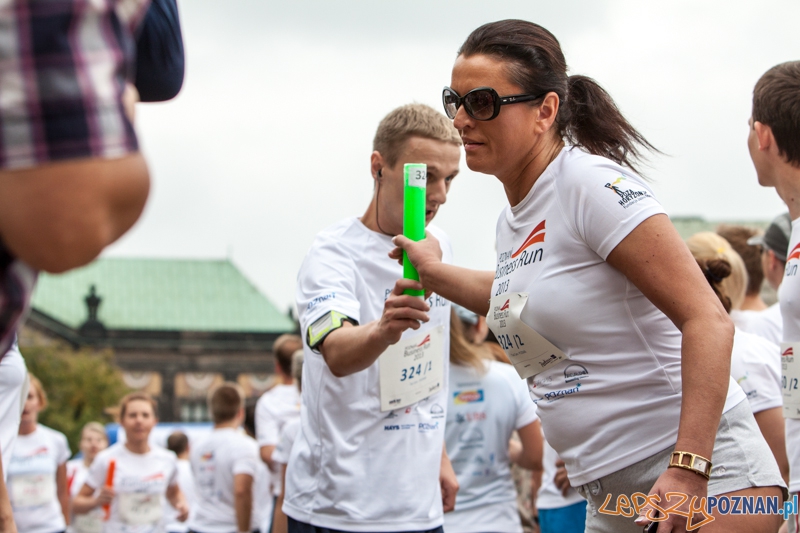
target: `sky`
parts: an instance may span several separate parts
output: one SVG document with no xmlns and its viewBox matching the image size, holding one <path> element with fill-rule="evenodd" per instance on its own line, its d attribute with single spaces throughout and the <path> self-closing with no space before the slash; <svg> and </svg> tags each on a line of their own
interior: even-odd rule
<svg viewBox="0 0 800 533">
<path fill-rule="evenodd" d="M 316 232 L 345 217 L 362 215 L 373 193 L 369 162 L 376 125 L 392 108 L 416 101 L 441 109 L 441 88 L 448 84 L 457 49 L 472 30 L 487 22 L 516 17 L 539 23 L 558 37 L 572 74 L 593 76 L 612 96 L 624 114 L 664 155 L 651 156 L 646 174 L 670 216 L 700 216 L 712 220 L 768 220 L 785 210 L 774 190 L 759 187 L 746 147 L 753 85 L 772 65 L 800 58 L 796 21 L 800 19 L 800 3 L 795 0 L 644 2 L 640 0 L 564 0 L 546 3 L 535 0 L 402 0 L 296 0 L 288 3 L 271 0 L 179 0 L 186 52 L 186 77 L 181 94 L 169 103 L 138 104 L 136 128 L 151 171 L 152 192 L 143 216 L 129 233 L 104 252 L 104 256 L 229 259 L 283 311 L 293 305 L 296 274 Z M 452 237 L 456 263 L 470 268 L 494 269 L 494 225 L 506 201 L 501 185 L 491 176 L 471 172 L 462 158 L 461 171 L 435 221 Z"/>
</svg>

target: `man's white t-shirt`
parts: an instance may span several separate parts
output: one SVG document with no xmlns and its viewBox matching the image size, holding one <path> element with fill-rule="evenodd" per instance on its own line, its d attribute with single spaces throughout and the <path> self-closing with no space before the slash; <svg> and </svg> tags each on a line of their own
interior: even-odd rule
<svg viewBox="0 0 800 533">
<path fill-rule="evenodd" d="M 783 406 L 781 375 L 780 347 L 757 335 L 742 331 L 737 327 L 735 331 L 731 362 L 731 375 L 741 387 L 746 395 L 754 414 L 769 409 Z"/>
<path fill-rule="evenodd" d="M 475 368 L 450 364 L 449 401 L 445 431 L 448 455 L 459 480 L 455 511 L 445 515 L 444 529 L 449 533 L 478 533 L 489 531 L 500 533 L 521 533 L 523 530 L 516 503 L 516 491 L 511 472 L 508 452 L 509 440 L 514 431 L 533 423 L 537 420 L 535 404 L 531 400 L 526 385 L 511 365 L 487 360 L 486 373 L 480 374 Z"/>
<path fill-rule="evenodd" d="M 67 528 L 68 533 L 100 533 L 102 530 L 102 523 L 104 514 L 102 508 L 98 507 L 84 514 L 78 514 L 73 511 L 71 523 Z M 85 465 L 83 457 L 71 460 L 67 462 L 67 477 L 70 496 L 72 499 L 78 494 L 85 483 L 90 469 Z"/>
<path fill-rule="evenodd" d="M 233 428 L 219 428 L 191 448 L 190 459 L 195 482 L 197 503 L 191 519 L 190 529 L 201 533 L 230 533 L 238 531 L 235 508 L 234 477 L 239 474 L 246 474 L 256 479 L 260 458 L 257 444 L 253 439 Z M 251 524 L 252 531 L 258 524 Z"/>
<path fill-rule="evenodd" d="M 505 208 L 497 223 L 497 266 L 491 296 L 525 292 L 529 296 L 520 319 L 565 353 L 568 358 L 528 380 L 547 439 L 565 462 L 573 486 L 585 484 L 631 465 L 669 447 L 676 443 L 681 406 L 681 334 L 676 327 L 631 281 L 605 261 L 610 252 L 645 219 L 665 212 L 641 178 L 606 158 L 590 155 L 577 148 L 565 148 L 541 175 L 528 194 L 517 206 Z M 744 394 L 731 378 L 726 410 L 745 399 Z"/>
<path fill-rule="evenodd" d="M 731 310 L 731 317 L 737 327 L 746 332 L 758 335 L 777 345 L 781 344 L 783 337 L 783 322 L 779 303 L 776 303 L 766 309 L 761 311 L 743 310 Z"/>
<path fill-rule="evenodd" d="M 298 521 L 337 530 L 381 532 L 434 529 L 443 523 L 439 478 L 447 401 L 450 303 L 436 294 L 428 299 L 430 320 L 418 329 L 405 331 L 404 338 L 413 337 L 443 326 L 443 385 L 440 391 L 415 404 L 388 412 L 381 412 L 379 379 L 380 359 L 365 370 L 340 378 L 334 377 L 320 353 L 310 350 L 304 337 L 304 353 L 301 429 L 293 446 L 287 470 L 284 513 Z M 335 224 L 318 234 L 298 273 L 297 304 L 303 337 L 311 324 L 330 311 L 342 313 L 363 325 L 381 317 L 385 300 L 402 274 L 402 267 L 387 255 L 394 247 L 389 236 L 373 232 L 354 217 Z M 428 230 L 440 241 L 444 262 L 453 262 L 449 240 L 441 230 L 429 225 Z"/>
<path fill-rule="evenodd" d="M 300 406 L 301 400 L 299 391 L 295 384 L 278 384 L 267 391 L 260 397 L 256 405 L 255 415 L 256 437 L 259 447 L 270 446 L 277 446 L 280 440 L 281 431 L 285 424 L 292 420 L 300 420 Z M 281 493 L 281 476 L 272 476 L 272 495 L 277 496 Z"/>
<path fill-rule="evenodd" d="M 25 363 L 20 353 L 16 341 L 0 361 L 0 452 L 2 456 L 3 477 L 6 481 L 8 474 L 9 462 L 13 452 L 13 446 L 16 441 L 22 413 L 28 390 L 28 376 Z"/>
<path fill-rule="evenodd" d="M 557 453 L 545 440 L 543 454 L 543 468 L 542 481 L 539 490 L 537 494 L 536 505 L 539 510 L 557 509 L 569 506 L 585 500 L 574 488 L 570 487 L 565 497 L 554 481 L 557 470 L 556 462 L 559 458 Z"/>
<path fill-rule="evenodd" d="M 59 466 L 65 464 L 71 455 L 66 438 L 63 434 L 37 423 L 36 429 L 28 435 L 19 435 L 10 458 L 7 487 L 18 532 L 28 533 L 51 533 L 64 531 L 66 525 L 57 493 L 56 474 Z"/>
<path fill-rule="evenodd" d="M 144 454 L 132 453 L 124 444 L 116 443 L 98 454 L 90 467 L 86 483 L 94 491 L 106 486 L 106 477 L 111 459 L 115 461 L 113 488 L 116 494 L 111 504 L 109 520 L 103 523 L 103 533 L 163 533 L 165 524 L 164 505 L 167 490 L 170 486 L 177 485 L 177 457 L 172 451 L 151 445 L 150 451 Z"/>
<path fill-rule="evenodd" d="M 189 459 L 182 459 L 178 458 L 176 463 L 177 469 L 177 479 L 178 485 L 185 498 L 186 503 L 190 510 L 190 516 L 192 511 L 196 506 L 195 489 L 195 484 Z M 167 533 L 185 533 L 189 531 L 188 525 L 188 521 L 181 522 L 177 520 L 179 513 L 169 502 L 165 502 L 166 529 Z"/>
<path fill-rule="evenodd" d="M 783 342 L 800 342 L 800 254 L 794 256 L 800 248 L 800 219 L 794 219 L 792 223 L 792 230 L 790 238 L 788 255 L 783 280 L 779 288 L 778 293 L 783 325 Z M 800 419 L 786 418 L 786 445 L 790 468 L 790 479 L 789 488 L 790 492 L 800 492 Z"/>
</svg>

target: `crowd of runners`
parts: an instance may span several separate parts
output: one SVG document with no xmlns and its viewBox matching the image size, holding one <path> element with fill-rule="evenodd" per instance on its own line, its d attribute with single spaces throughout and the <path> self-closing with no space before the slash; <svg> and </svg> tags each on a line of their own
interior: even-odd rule
<svg viewBox="0 0 800 533">
<path fill-rule="evenodd" d="M 157 411 L 154 400 L 141 392 L 126 395 L 118 408 L 124 438 L 110 446 L 103 425 L 86 425 L 75 460 L 62 434 L 37 423 L 48 397 L 40 382 L 28 374 L 13 340 L 39 270 L 62 271 L 85 263 L 128 229 L 141 212 L 149 181 L 132 124 L 132 102 L 174 97 L 181 84 L 183 55 L 174 1 L 58 2 L 15 1 L 0 10 L 0 310 L 0 446 L 5 484 L 0 484 L 0 531 L 14 533 L 114 533 L 377 532 L 520 533 L 523 529 L 513 471 L 528 472 L 531 496 L 523 505 L 543 533 L 652 531 L 757 532 L 798 531 L 798 509 L 790 503 L 800 489 L 800 362 L 793 357 L 800 342 L 800 170 L 800 62 L 783 63 L 768 70 L 755 85 L 747 145 L 761 185 L 775 188 L 789 209 L 763 233 L 734 225 L 682 241 L 639 168 L 651 145 L 622 115 L 609 94 L 588 76 L 570 75 L 558 39 L 540 25 L 515 19 L 493 22 L 474 30 L 459 48 L 440 112 L 420 103 L 392 110 L 378 125 L 370 158 L 373 194 L 364 212 L 320 231 L 298 272 L 296 292 L 300 334 L 280 337 L 274 347 L 277 382 L 248 413 L 241 388 L 226 382 L 208 394 L 214 428 L 193 440 L 174 433 L 163 446 L 151 438 Z M 496 268 L 488 272 L 458 267 L 447 234 L 430 223 L 445 204 L 464 150 L 469 169 L 496 177 L 509 200 L 496 225 Z M 417 243 L 403 237 L 404 166 L 425 163 L 427 237 Z M 763 280 L 778 291 L 778 303 L 768 307 L 760 296 Z M 415 265 L 421 281 L 403 279 L 403 257 Z"/>
</svg>

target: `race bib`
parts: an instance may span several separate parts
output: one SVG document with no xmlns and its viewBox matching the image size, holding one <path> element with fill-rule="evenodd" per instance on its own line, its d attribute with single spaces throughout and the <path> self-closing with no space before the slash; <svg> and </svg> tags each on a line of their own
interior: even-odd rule
<svg viewBox="0 0 800 533">
<path fill-rule="evenodd" d="M 123 522 L 130 525 L 152 525 L 158 523 L 161 519 L 163 512 L 163 508 L 160 494 L 152 493 L 143 493 L 129 492 L 119 494 L 118 508 L 120 516 Z"/>
<path fill-rule="evenodd" d="M 443 342 L 444 326 L 439 326 L 421 334 L 401 339 L 398 343 L 389 347 L 379 358 L 381 411 L 387 411 L 411 405 L 442 390 L 443 380 L 444 343 Z"/>
<path fill-rule="evenodd" d="M 11 484 L 12 490 L 11 495 L 14 507 L 32 507 L 41 506 L 50 503 L 56 499 L 56 487 L 53 473 L 43 474 L 13 475 Z"/>
<path fill-rule="evenodd" d="M 491 300 L 487 323 L 518 373 L 523 380 L 549 369 L 567 358 L 563 352 L 537 332 L 522 321 L 521 314 L 528 300 L 528 293 L 509 293 L 502 295 L 494 296 Z"/>
<path fill-rule="evenodd" d="M 102 512 L 95 510 L 85 514 L 75 514 L 70 527 L 77 533 L 101 533 L 103 524 L 102 517 L 103 519 Z"/>
<path fill-rule="evenodd" d="M 785 418 L 800 419 L 800 342 L 795 342 L 791 343 L 781 343 L 782 388 L 783 394 L 783 410 Z"/>
</svg>

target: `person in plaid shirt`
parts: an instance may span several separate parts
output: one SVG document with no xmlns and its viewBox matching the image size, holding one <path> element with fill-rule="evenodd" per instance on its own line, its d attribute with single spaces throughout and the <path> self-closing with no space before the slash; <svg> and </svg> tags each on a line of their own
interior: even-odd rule
<svg viewBox="0 0 800 533">
<path fill-rule="evenodd" d="M 133 103 L 139 99 L 136 83 L 141 78 L 142 101 L 165 100 L 177 94 L 183 79 L 183 54 L 175 0 L 142 0 L 0 0 L 0 359 L 13 345 L 16 329 L 26 313 L 38 271 L 61 272 L 89 263 L 108 245 L 125 233 L 141 215 L 149 190 L 149 171 L 140 152 L 132 121 Z M 5 485 L 0 482 L 0 533 L 15 532 Z M 159 84 L 159 70 L 167 65 L 173 83 L 163 83 L 155 98 L 150 95 Z M 0 395 L 17 393 L 6 383 Z"/>
</svg>

